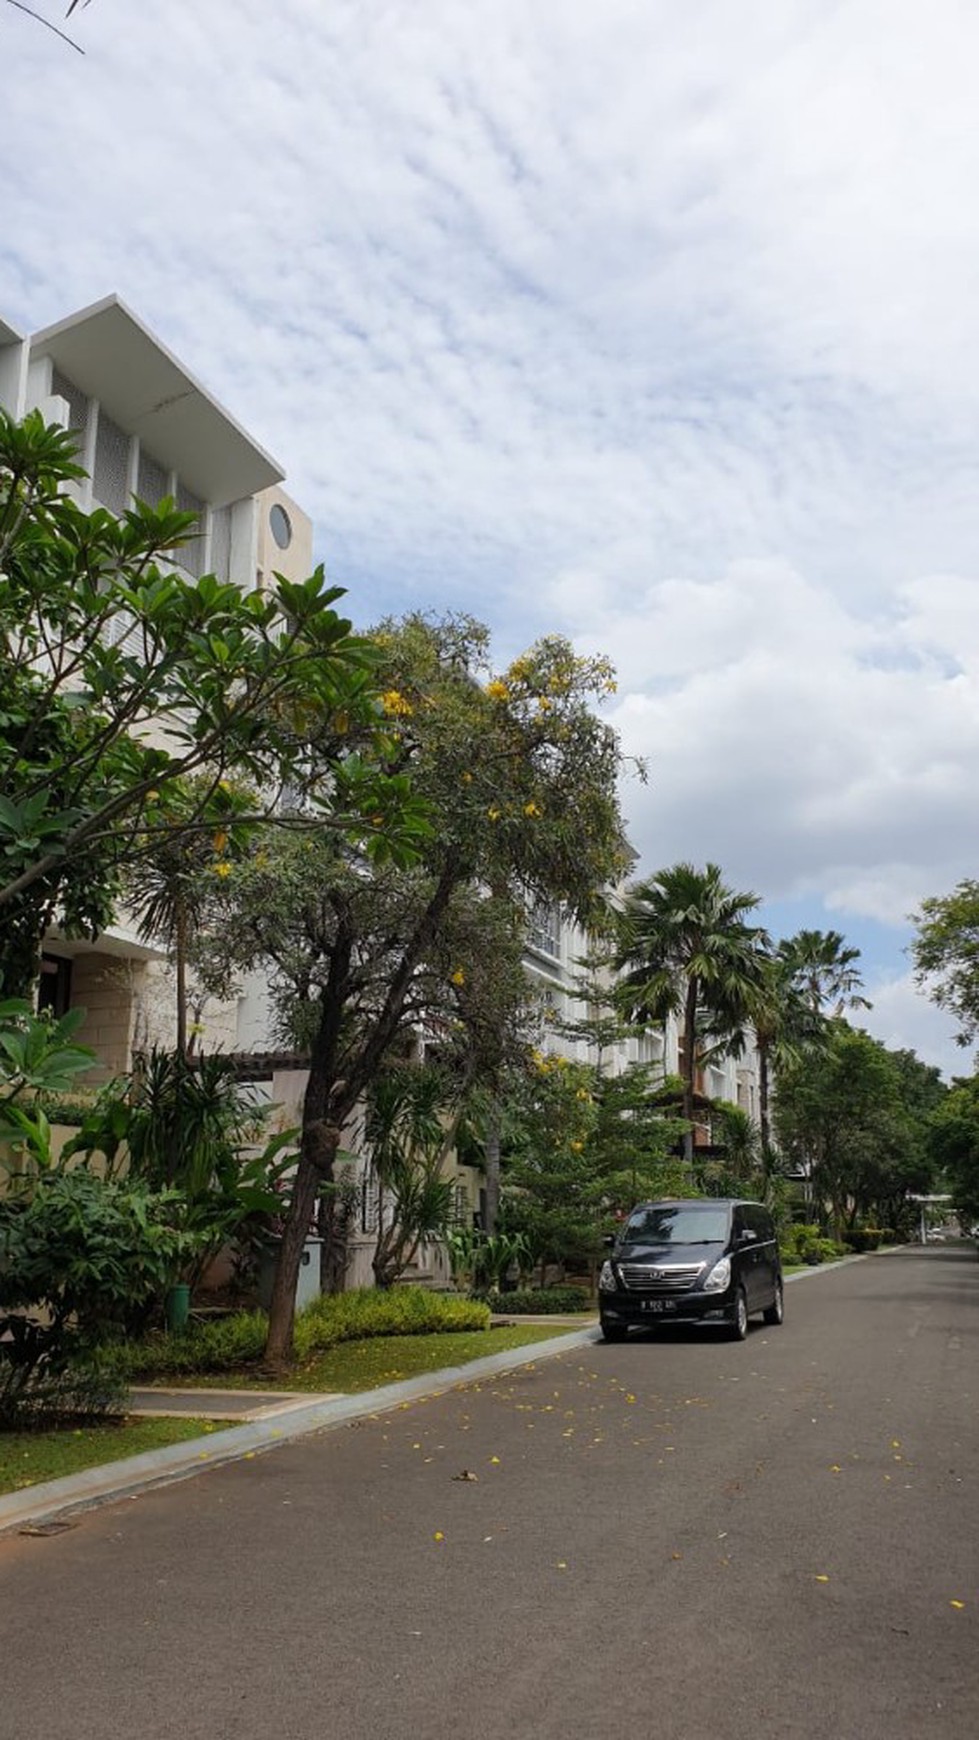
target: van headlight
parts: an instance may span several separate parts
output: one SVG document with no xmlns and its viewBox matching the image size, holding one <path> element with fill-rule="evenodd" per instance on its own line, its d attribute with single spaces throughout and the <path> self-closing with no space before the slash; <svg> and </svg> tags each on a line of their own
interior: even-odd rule
<svg viewBox="0 0 979 1740">
<path fill-rule="evenodd" d="M 729 1257 L 725 1256 L 719 1259 L 703 1284 L 703 1291 L 723 1291 L 729 1286 L 731 1275 L 731 1265 Z"/>
<path fill-rule="evenodd" d="M 615 1291 L 617 1287 L 617 1281 L 614 1270 L 610 1261 L 605 1259 L 599 1276 L 598 1285 L 600 1291 Z"/>
</svg>

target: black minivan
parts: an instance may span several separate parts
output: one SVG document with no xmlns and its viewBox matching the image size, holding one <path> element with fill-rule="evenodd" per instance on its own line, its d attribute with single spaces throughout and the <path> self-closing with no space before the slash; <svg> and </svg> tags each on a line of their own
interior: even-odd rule
<svg viewBox="0 0 979 1740">
<path fill-rule="evenodd" d="M 744 1340 L 751 1314 L 761 1312 L 767 1324 L 778 1325 L 784 1320 L 783 1283 L 776 1231 L 770 1212 L 760 1204 L 738 1199 L 695 1198 L 650 1201 L 636 1206 L 616 1236 L 605 1241 L 612 1247 L 599 1277 L 600 1328 L 606 1341 L 622 1341 L 630 1327 L 650 1328 L 669 1322 L 726 1323 L 734 1339 Z"/>
</svg>

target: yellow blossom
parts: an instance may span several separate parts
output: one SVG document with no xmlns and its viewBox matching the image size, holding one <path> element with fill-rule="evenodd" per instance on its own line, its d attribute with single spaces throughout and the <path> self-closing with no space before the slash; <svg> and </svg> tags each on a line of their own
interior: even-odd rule
<svg viewBox="0 0 979 1740">
<path fill-rule="evenodd" d="M 412 714 L 413 708 L 410 702 L 395 688 L 382 693 L 381 700 L 385 711 L 389 716 L 402 717 L 407 717 Z"/>
<path fill-rule="evenodd" d="M 228 835 L 224 830 L 219 830 L 214 834 L 212 843 L 216 852 L 222 852 L 228 843 Z"/>
<path fill-rule="evenodd" d="M 541 815 L 541 811 L 537 804 L 531 800 L 524 807 L 524 814 L 528 817 L 536 817 Z"/>
<path fill-rule="evenodd" d="M 486 692 L 489 697 L 494 700 L 502 701 L 507 699 L 509 695 L 509 690 L 507 684 L 500 679 L 493 679 L 487 686 Z"/>
<path fill-rule="evenodd" d="M 457 967 L 451 976 L 451 982 L 457 986 L 462 986 L 465 982 L 465 973 L 463 967 Z"/>
<path fill-rule="evenodd" d="M 499 809 L 492 806 L 487 812 L 488 819 L 495 822 L 499 819 L 501 813 Z"/>
<path fill-rule="evenodd" d="M 467 770 L 461 774 L 462 782 L 467 784 L 472 783 L 473 776 L 472 773 Z"/>
<path fill-rule="evenodd" d="M 215 874 L 224 879 L 231 874 L 231 866 L 227 861 L 223 860 L 218 862 L 213 866 Z"/>
<path fill-rule="evenodd" d="M 575 1140 L 570 1143 L 571 1152 L 578 1153 L 582 1152 L 584 1144 L 579 1140 Z"/>
</svg>

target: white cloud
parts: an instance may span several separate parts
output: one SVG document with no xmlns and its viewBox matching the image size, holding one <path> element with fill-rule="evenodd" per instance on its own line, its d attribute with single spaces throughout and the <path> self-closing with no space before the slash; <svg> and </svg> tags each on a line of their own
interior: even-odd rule
<svg viewBox="0 0 979 1740">
<path fill-rule="evenodd" d="M 979 349 L 974 342 L 979 236 L 971 219 L 979 166 L 974 90 L 979 14 L 956 0 L 768 1 L 605 0 L 425 0 L 217 0 L 156 10 L 98 0 L 72 18 L 84 60 L 14 9 L 0 4 L 0 56 L 5 66 L 3 313 L 36 327 L 116 288 L 287 466 L 291 487 L 315 518 L 322 553 L 362 619 L 408 605 L 469 607 L 492 623 L 502 654 L 556 626 L 613 655 L 623 676 L 616 716 L 629 748 L 651 757 L 651 786 L 626 794 L 632 829 L 648 868 L 681 856 L 717 858 L 738 884 L 819 903 L 842 924 L 871 915 L 896 925 L 910 904 L 976 868 L 973 779 L 979 730 L 974 594 L 979 530 Z"/>
<path fill-rule="evenodd" d="M 872 1011 L 859 1011 L 854 1018 L 856 1024 L 865 1027 L 890 1048 L 914 1050 L 923 1061 L 941 1069 L 946 1079 L 971 1073 L 973 1066 L 971 1053 L 955 1044 L 955 1025 L 949 1016 L 929 1003 L 916 988 L 910 973 L 882 978 L 868 987 L 873 1006 Z"/>
</svg>

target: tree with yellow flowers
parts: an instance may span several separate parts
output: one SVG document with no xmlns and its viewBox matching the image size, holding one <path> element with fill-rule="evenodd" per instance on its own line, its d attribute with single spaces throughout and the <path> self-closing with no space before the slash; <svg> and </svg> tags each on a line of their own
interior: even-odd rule
<svg viewBox="0 0 979 1740">
<path fill-rule="evenodd" d="M 487 630 L 467 617 L 411 617 L 383 623 L 371 637 L 381 656 L 380 693 L 388 741 L 384 776 L 409 778 L 413 794 L 429 815 L 431 831 L 414 866 L 375 865 L 337 834 L 319 840 L 268 839 L 218 890 L 225 912 L 215 934 L 220 971 L 263 965 L 269 974 L 281 1020 L 308 1047 L 309 1067 L 299 1159 L 273 1296 L 267 1358 L 277 1364 L 290 1355 L 296 1277 L 302 1246 L 318 1199 L 329 1202 L 343 1131 L 384 1062 L 405 1040 L 406 1031 L 425 1034 L 492 1089 L 506 1063 L 521 978 L 519 960 L 526 913 L 535 901 L 560 902 L 570 915 L 588 924 L 627 865 L 616 791 L 622 758 L 615 734 L 594 710 L 613 685 L 606 660 L 577 657 L 565 640 L 549 636 L 501 672 L 492 668 Z"/>
</svg>

